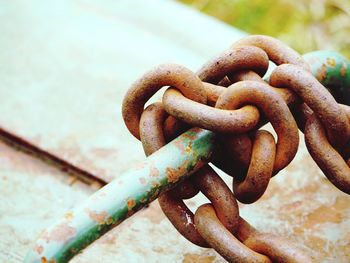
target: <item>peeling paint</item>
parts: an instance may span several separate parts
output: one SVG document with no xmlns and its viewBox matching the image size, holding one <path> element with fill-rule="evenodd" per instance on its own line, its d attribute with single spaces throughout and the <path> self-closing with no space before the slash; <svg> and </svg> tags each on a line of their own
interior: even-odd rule
<svg viewBox="0 0 350 263">
<path fill-rule="evenodd" d="M 186 173 L 189 162 L 187 159 L 182 165 L 176 168 L 168 167 L 166 170 L 166 175 L 169 183 L 174 183 L 178 181 L 182 174 Z"/>
<path fill-rule="evenodd" d="M 135 206 L 136 205 L 136 201 L 134 199 L 131 199 L 127 200 L 127 202 L 128 210 L 132 210 Z"/>
<path fill-rule="evenodd" d="M 86 207 L 85 211 L 88 215 L 90 219 L 91 219 L 99 224 L 105 224 L 107 220 L 109 217 L 108 213 L 104 211 L 100 212 L 98 212 L 91 210 L 87 208 Z"/>
<path fill-rule="evenodd" d="M 49 243 L 53 241 L 56 242 L 65 242 L 76 235 L 76 229 L 68 225 L 68 222 L 62 222 L 50 231 L 51 232 L 45 231 L 42 237 L 45 241 L 46 239 L 46 243 Z"/>
<path fill-rule="evenodd" d="M 333 67 L 337 66 L 336 65 L 336 60 L 333 58 L 327 58 L 326 62 L 328 66 Z"/>
</svg>

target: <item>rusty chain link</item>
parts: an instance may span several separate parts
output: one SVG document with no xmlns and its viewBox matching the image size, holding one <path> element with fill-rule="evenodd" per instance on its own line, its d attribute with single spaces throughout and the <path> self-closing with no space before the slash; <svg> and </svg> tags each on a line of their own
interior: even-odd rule
<svg viewBox="0 0 350 263">
<path fill-rule="evenodd" d="M 150 71 L 133 84 L 125 96 L 122 111 L 124 120 L 129 131 L 137 138 L 141 140 L 146 156 L 152 154 L 185 130 L 193 126 L 211 130 L 219 134 L 220 142 L 212 159 L 212 163 L 233 177 L 233 193 L 227 186 L 217 173 L 208 164 L 173 189 L 164 193 L 158 198 L 161 208 L 174 226 L 188 240 L 202 247 L 212 247 L 227 260 L 231 262 L 311 262 L 310 258 L 294 244 L 272 234 L 260 233 L 239 216 L 239 209 L 236 199 L 243 203 L 253 203 L 263 195 L 271 178 L 290 163 L 296 154 L 299 142 L 298 128 L 304 132 L 307 147 L 312 157 L 330 181 L 343 192 L 350 194 L 350 151 L 346 149 L 350 133 L 350 107 L 338 104 L 325 87 L 320 84 L 312 74 L 308 65 L 297 52 L 274 38 L 256 35 L 247 37 L 233 44 L 230 49 L 209 61 L 196 74 L 182 66 L 171 64 L 161 65 Z M 194 197 L 198 192 L 202 192 L 212 203 L 200 206 L 194 215 L 182 200 Z M 162 96 L 162 102 L 153 103 L 144 109 L 145 104 L 160 88 L 169 86 Z M 261 79 L 268 69 L 270 60 L 278 66 L 273 71 L 268 82 Z M 270 132 L 258 129 L 268 122 L 271 123 L 277 135 L 277 143 Z"/>
</svg>

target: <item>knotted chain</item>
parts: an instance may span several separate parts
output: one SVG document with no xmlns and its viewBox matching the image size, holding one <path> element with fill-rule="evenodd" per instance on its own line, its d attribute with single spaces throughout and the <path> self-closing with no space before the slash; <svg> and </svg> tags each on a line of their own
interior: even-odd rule
<svg viewBox="0 0 350 263">
<path fill-rule="evenodd" d="M 198 127 L 216 132 L 220 137 L 220 143 L 212 158 L 212 163 L 228 174 L 233 177 L 233 193 L 216 172 L 208 164 L 173 189 L 164 193 L 158 198 L 160 206 L 175 228 L 188 240 L 201 247 L 212 247 L 227 260 L 232 262 L 311 262 L 311 260 L 300 248 L 276 235 L 260 233 L 239 216 L 239 208 L 236 200 L 246 204 L 255 202 L 264 194 L 270 179 L 291 162 L 296 154 L 299 141 L 298 128 L 304 132 L 307 147 L 312 157 L 330 181 L 343 192 L 350 194 L 350 153 L 345 147 L 350 135 L 350 107 L 338 104 L 328 90 L 312 75 L 308 65 L 297 52 L 278 40 L 265 36 L 249 36 L 237 42 L 228 50 L 206 63 L 196 74 L 182 66 L 171 64 L 161 65 L 148 72 L 133 84 L 126 94 L 123 104 L 123 117 L 129 131 L 142 142 L 145 153 L 149 155 L 161 148 L 168 142 L 191 127 Z M 212 203 L 200 206 L 194 215 L 182 200 L 194 197 L 200 190 Z M 153 103 L 144 109 L 145 103 L 163 86 L 170 86 L 163 94 L 162 102 Z M 278 65 L 273 71 L 268 82 L 262 79 L 269 66 L 269 60 Z M 269 121 L 277 134 L 277 144 L 271 133 L 265 130 L 258 129 Z"/>
</svg>

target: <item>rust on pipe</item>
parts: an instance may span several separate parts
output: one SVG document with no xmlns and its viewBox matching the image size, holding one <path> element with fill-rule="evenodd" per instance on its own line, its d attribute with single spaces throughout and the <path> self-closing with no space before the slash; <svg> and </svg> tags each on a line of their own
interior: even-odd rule
<svg viewBox="0 0 350 263">
<path fill-rule="evenodd" d="M 194 188 L 189 180 L 184 181 L 174 189 L 164 193 L 158 198 L 160 206 L 165 214 L 177 230 L 185 237 L 192 242 L 200 246 L 207 247 L 208 245 L 198 233 L 193 222 L 193 214 L 183 202 L 182 197 L 189 198 L 193 197 L 200 190 L 214 205 L 217 209 L 220 219 L 229 230 L 234 231 L 238 223 L 238 205 L 232 193 L 223 181 L 210 166 L 206 165 L 193 175 L 195 186 Z M 140 128 L 140 133 L 141 139 L 145 153 L 149 155 L 158 150 L 165 145 L 166 141 L 164 137 L 163 128 L 164 119 L 168 116 L 160 103 L 154 103 L 147 107 L 141 115 Z M 185 154 L 186 149 L 183 149 Z"/>
</svg>

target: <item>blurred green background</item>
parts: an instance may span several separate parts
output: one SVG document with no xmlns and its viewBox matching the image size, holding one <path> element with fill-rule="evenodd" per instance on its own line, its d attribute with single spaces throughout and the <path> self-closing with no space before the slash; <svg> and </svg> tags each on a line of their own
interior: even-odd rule
<svg viewBox="0 0 350 263">
<path fill-rule="evenodd" d="M 349 58 L 350 56 L 350 0 L 249 0 L 180 0 L 180 1 L 205 13 L 215 17 L 233 26 L 252 34 L 264 34 L 276 37 L 287 43 L 301 53 L 322 49 L 325 49 L 338 51 Z"/>
</svg>

